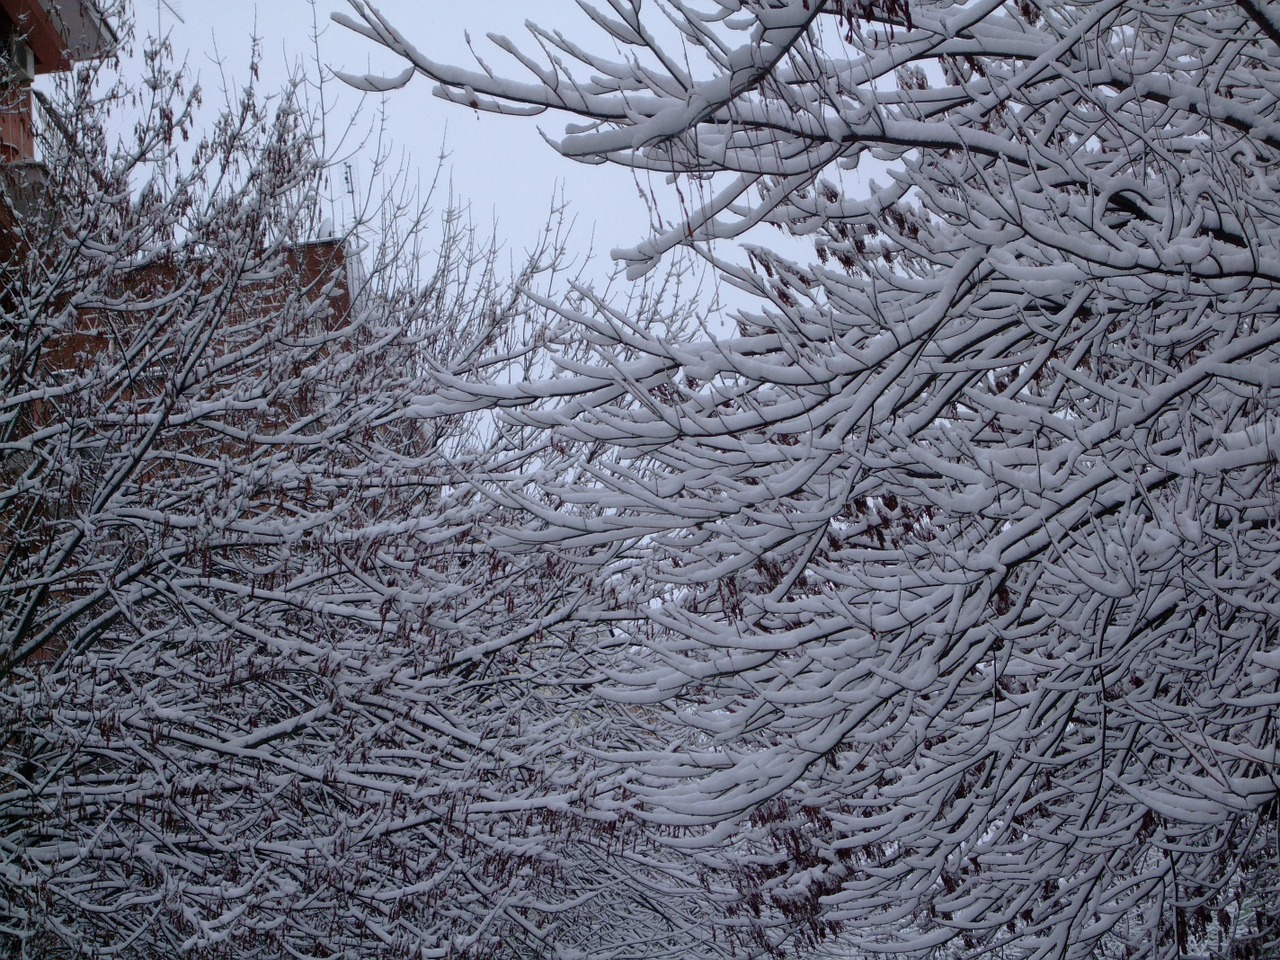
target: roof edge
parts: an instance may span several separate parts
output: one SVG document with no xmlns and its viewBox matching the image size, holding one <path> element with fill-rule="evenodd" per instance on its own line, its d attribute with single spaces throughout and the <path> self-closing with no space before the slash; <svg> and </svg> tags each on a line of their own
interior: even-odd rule
<svg viewBox="0 0 1280 960">
<path fill-rule="evenodd" d="M 68 70 L 74 62 L 97 58 L 105 55 L 115 48 L 119 39 L 93 0 L 0 0 L 0 8 L 17 26 L 20 34 L 32 49 L 36 62 L 36 72 L 41 74 Z"/>
</svg>

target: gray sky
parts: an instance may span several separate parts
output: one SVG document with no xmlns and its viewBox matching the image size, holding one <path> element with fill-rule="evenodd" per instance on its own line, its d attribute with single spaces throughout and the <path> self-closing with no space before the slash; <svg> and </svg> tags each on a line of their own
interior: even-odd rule
<svg viewBox="0 0 1280 960">
<path fill-rule="evenodd" d="M 634 173 L 611 165 L 585 165 L 564 159 L 541 137 L 540 128 L 558 136 L 571 118 L 549 113 L 537 118 L 502 117 L 458 107 L 433 97 L 430 82 L 419 76 L 402 89 L 383 96 L 363 95 L 331 76 L 324 85 L 331 142 L 353 117 L 358 141 L 367 131 L 379 136 L 394 168 L 403 164 L 408 179 L 426 186 L 435 177 L 442 148 L 449 156 L 431 206 L 437 213 L 446 205 L 449 187 L 459 202 L 469 203 L 473 221 L 485 232 L 493 225 L 513 264 L 540 240 L 555 198 L 562 194 L 574 224 L 569 246 L 579 265 L 589 249 L 594 259 L 584 274 L 599 286 L 616 270 L 609 251 L 634 246 L 651 234 L 651 200 L 641 196 L 650 185 L 667 224 L 680 218 L 682 203 L 663 179 L 638 181 Z M 177 53 L 200 78 L 210 116 L 226 88 L 234 92 L 247 82 L 253 37 L 262 50 L 260 90 L 275 91 L 300 72 L 312 78 L 331 69 L 395 77 L 406 65 L 373 43 L 330 20 L 332 12 L 352 13 L 348 0 L 132 0 L 140 35 L 167 32 Z M 473 64 L 467 34 L 492 68 L 520 78 L 522 69 L 489 42 L 486 33 L 504 34 L 528 51 L 538 50 L 524 26 L 530 18 L 592 48 L 602 36 L 573 0 L 371 0 L 411 42 L 433 60 Z M 700 261 L 682 283 L 682 297 L 697 296 L 697 313 L 716 331 L 732 329 L 716 306 L 756 308 L 755 301 L 723 282 Z M 350 155 L 356 198 L 376 201 L 385 190 L 372 178 L 374 143 Z M 328 201 L 332 218 L 340 230 L 354 221 L 342 163 L 331 175 Z M 813 256 L 808 239 L 788 240 L 770 228 L 763 240 L 804 262 Z M 741 261 L 734 241 L 717 248 L 718 256 Z"/>
<path fill-rule="evenodd" d="M 535 242 L 555 195 L 561 188 L 577 221 L 573 234 L 579 249 L 590 245 L 605 259 L 610 248 L 633 245 L 647 233 L 649 218 L 634 178 L 627 171 L 564 161 L 540 137 L 539 126 L 558 134 L 565 120 L 551 115 L 536 119 L 499 117 L 461 109 L 432 97 L 430 84 L 420 77 L 387 97 L 361 96 L 335 79 L 327 84 L 325 97 L 334 99 L 331 128 L 341 127 L 352 114 L 361 130 L 374 126 L 385 103 L 385 134 L 397 166 L 402 155 L 412 175 L 431 180 L 442 146 L 449 154 L 448 169 L 457 197 L 470 201 L 475 219 L 484 225 L 495 217 L 513 255 Z M 246 81 L 251 39 L 256 33 L 263 50 L 262 87 L 279 87 L 296 68 L 315 75 L 317 53 L 322 65 L 355 73 L 399 74 L 404 64 L 329 19 L 331 12 L 351 9 L 341 0 L 273 0 L 167 0 L 134 0 L 140 32 L 170 31 L 175 50 L 200 74 L 208 103 L 216 102 L 223 84 L 235 86 Z M 420 48 L 436 59 L 469 62 L 466 34 L 498 64 L 504 57 L 483 38 L 487 32 L 503 33 L 520 42 L 526 19 L 536 14 L 540 21 L 589 37 L 593 28 L 571 0 L 378 0 L 375 5 Z M 371 147 L 354 157 L 353 170 L 358 192 L 369 189 Z M 335 175 L 333 203 L 339 224 L 350 218 L 344 183 Z M 321 28 L 318 41 L 313 40 L 313 22 Z"/>
</svg>

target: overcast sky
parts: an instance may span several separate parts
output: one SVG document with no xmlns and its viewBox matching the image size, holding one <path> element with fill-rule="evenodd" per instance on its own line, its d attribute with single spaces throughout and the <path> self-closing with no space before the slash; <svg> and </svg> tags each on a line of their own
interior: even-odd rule
<svg viewBox="0 0 1280 960">
<path fill-rule="evenodd" d="M 585 165 L 566 160 L 541 138 L 540 128 L 557 137 L 571 118 L 549 113 L 537 118 L 503 117 L 461 108 L 433 97 L 430 82 L 417 76 L 404 88 L 382 96 L 361 94 L 330 75 L 329 70 L 396 76 L 406 65 L 374 43 L 331 21 L 333 12 L 352 13 L 348 0 L 132 0 L 140 35 L 168 34 L 177 53 L 200 78 L 207 106 L 217 105 L 225 88 L 235 91 L 248 81 L 253 38 L 261 46 L 261 90 L 277 89 L 300 71 L 312 78 L 326 74 L 325 97 L 332 105 L 328 130 L 338 130 L 353 116 L 357 131 L 381 131 L 394 166 L 403 162 L 409 177 L 426 184 L 435 176 L 442 148 L 447 154 L 443 184 L 431 203 L 436 212 L 444 207 L 450 184 L 456 199 L 470 204 L 473 220 L 485 230 L 493 223 L 513 262 L 538 243 L 555 198 L 562 194 L 574 223 L 571 248 L 580 259 L 589 248 L 595 258 L 586 275 L 601 282 L 616 269 L 609 251 L 634 246 L 651 233 L 651 202 L 642 195 L 652 186 L 666 220 L 678 218 L 682 204 L 660 177 L 654 182 L 612 165 Z M 486 39 L 488 33 L 507 35 L 525 50 L 537 49 L 524 27 L 529 18 L 589 47 L 598 46 L 603 36 L 572 0 L 372 0 L 374 5 L 423 53 L 434 60 L 472 65 L 467 35 L 493 68 L 519 77 L 522 69 Z M 755 308 L 758 304 L 699 267 L 698 311 L 717 330 L 728 329 L 713 304 Z M 329 211 L 339 231 L 354 220 L 344 164 L 336 165 L 329 186 Z M 351 157 L 352 188 L 358 201 L 383 193 L 372 179 L 372 144 Z M 764 240 L 776 249 L 781 243 L 799 261 L 812 259 L 809 239 L 787 240 L 771 229 Z M 742 261 L 731 245 L 716 249 L 719 256 Z M 845 175 L 864 185 L 865 170 Z"/>
<path fill-rule="evenodd" d="M 420 76 L 403 89 L 383 97 L 363 96 L 335 80 L 328 84 L 325 96 L 334 98 L 333 127 L 355 113 L 360 130 L 372 127 L 385 107 L 385 128 L 396 162 L 403 155 L 411 173 L 430 181 L 442 146 L 448 153 L 448 170 L 457 196 L 471 203 L 475 218 L 483 224 L 496 217 L 503 236 L 516 254 L 536 240 L 555 195 L 561 188 L 576 219 L 575 238 L 581 249 L 590 244 L 606 259 L 610 248 L 635 245 L 647 232 L 649 217 L 634 176 L 621 169 L 578 164 L 560 158 L 539 134 L 539 126 L 558 134 L 566 119 L 549 115 L 538 119 L 498 117 L 458 108 L 431 97 L 431 85 Z M 210 103 L 224 83 L 233 86 L 246 82 L 252 37 L 256 35 L 262 47 L 264 88 L 280 86 L 297 68 L 315 76 L 317 54 L 323 67 L 358 73 L 399 74 L 404 65 L 368 41 L 329 21 L 332 12 L 351 9 L 341 0 L 257 0 L 133 0 L 141 34 L 167 30 L 180 57 L 185 53 L 191 68 L 199 73 Z M 376 6 L 422 49 L 436 59 L 469 62 L 466 33 L 479 45 L 490 46 L 484 35 L 491 31 L 522 39 L 526 19 L 535 14 L 541 22 L 590 37 L 593 28 L 571 0 L 378 0 Z M 352 164 L 356 191 L 368 190 L 371 149 L 358 154 Z M 333 180 L 333 202 L 339 225 L 351 214 L 340 170 Z M 313 41 L 313 23 L 320 27 L 319 42 Z M 503 56 L 489 47 L 495 63 Z"/>
</svg>

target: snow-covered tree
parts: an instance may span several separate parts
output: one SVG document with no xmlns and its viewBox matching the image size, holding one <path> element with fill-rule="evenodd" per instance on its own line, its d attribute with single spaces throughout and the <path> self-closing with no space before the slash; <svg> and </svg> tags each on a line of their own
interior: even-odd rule
<svg viewBox="0 0 1280 960">
<path fill-rule="evenodd" d="M 81 71 L 46 104 L 44 176 L 8 193 L 0 317 L 0 957 L 528 957 L 608 941 L 624 956 L 644 914 L 657 916 L 647 939 L 659 944 L 688 912 L 663 892 L 664 861 L 645 866 L 643 829 L 599 787 L 590 749 L 608 710 L 580 705 L 595 678 L 565 608 L 603 605 L 588 587 L 567 595 L 554 556 L 506 555 L 486 543 L 514 509 L 476 491 L 513 453 L 473 397 L 441 392 L 447 379 L 518 380 L 540 320 L 523 287 L 540 288 L 557 265 L 554 240 L 507 280 L 499 253 L 450 214 L 442 230 L 392 217 L 338 241 L 323 237 L 323 146 L 299 97 L 247 91 L 208 124 L 160 47 L 142 83 L 109 82 L 109 65 Z M 424 273 L 406 256 L 431 245 L 440 256 Z"/>
<path fill-rule="evenodd" d="M 618 595 L 611 654 L 629 659 L 603 693 L 683 724 L 688 734 L 619 751 L 640 818 L 688 827 L 711 875 L 733 877 L 743 896 L 720 920 L 772 947 L 824 942 L 876 952 L 1051 957 L 1275 956 L 1280 947 L 1280 492 L 1280 127 L 1280 16 L 1269 4 L 1108 0 L 677 0 L 582 2 L 600 42 L 535 26 L 528 49 L 498 38 L 511 67 L 438 63 L 366 4 L 353 0 L 346 24 L 407 60 L 403 76 L 354 80 L 382 90 L 425 74 L 441 96 L 475 110 L 568 114 L 561 154 L 670 176 L 683 216 L 620 257 L 639 276 L 675 247 L 692 246 L 758 302 L 729 331 L 675 339 L 599 305 L 565 313 L 596 360 L 568 363 L 547 383 L 474 391 L 499 398 L 559 461 L 542 492 L 574 507 L 545 518 L 564 547 L 589 550 Z M 782 244 L 759 239 L 760 224 L 783 228 Z"/>
</svg>

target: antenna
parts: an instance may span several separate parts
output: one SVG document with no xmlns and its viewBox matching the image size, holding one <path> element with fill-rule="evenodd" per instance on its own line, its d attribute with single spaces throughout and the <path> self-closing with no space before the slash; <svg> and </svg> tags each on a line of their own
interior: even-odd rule
<svg viewBox="0 0 1280 960">
<path fill-rule="evenodd" d="M 162 24 L 161 20 L 162 8 L 167 9 L 172 16 L 179 22 L 185 24 L 185 20 L 182 15 L 179 8 L 175 6 L 175 3 L 168 0 L 156 0 L 157 20 L 157 38 L 162 34 Z M 182 0 L 175 0 L 179 7 Z"/>
<path fill-rule="evenodd" d="M 355 180 L 355 173 L 352 162 L 348 161 L 344 163 L 344 181 L 351 205 L 352 225 L 354 226 L 358 220 L 357 211 L 357 190 Z"/>
</svg>

